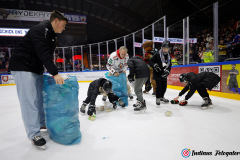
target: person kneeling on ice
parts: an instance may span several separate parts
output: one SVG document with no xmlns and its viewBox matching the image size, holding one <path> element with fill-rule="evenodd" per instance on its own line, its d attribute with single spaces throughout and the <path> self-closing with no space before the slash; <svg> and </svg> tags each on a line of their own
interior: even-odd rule
<svg viewBox="0 0 240 160">
<path fill-rule="evenodd" d="M 185 86 L 176 98 L 174 98 L 174 100 L 178 100 L 180 96 L 181 96 L 187 92 L 189 89 L 189 91 L 185 97 L 185 99 L 180 101 L 179 105 L 186 105 L 187 103 L 187 101 L 195 92 L 197 90 L 199 94 L 203 99 L 203 104 L 201 105 L 202 109 L 207 109 L 209 105 L 212 105 L 212 102 L 207 91 L 208 88 L 210 91 L 220 82 L 221 78 L 217 75 L 215 73 L 209 72 L 203 72 L 196 74 L 192 72 L 188 72 L 190 73 L 185 73 L 181 74 L 179 78 L 180 82 L 185 84 Z"/>
<path fill-rule="evenodd" d="M 80 109 L 81 112 L 84 113 L 85 113 L 85 109 L 88 104 L 90 104 L 89 105 L 87 113 L 89 116 L 93 116 L 93 112 L 96 116 L 96 109 L 95 102 L 98 95 L 102 94 L 106 96 L 108 96 L 109 100 L 113 105 L 113 108 L 116 109 L 117 107 L 116 101 L 117 102 L 118 102 L 120 106 L 125 107 L 125 105 L 123 101 L 117 96 L 112 92 L 112 82 L 104 78 L 100 78 L 90 83 L 87 94 L 87 97 L 83 103 Z"/>
<path fill-rule="evenodd" d="M 146 82 L 150 76 L 150 71 L 147 64 L 139 57 L 137 56 L 133 56 L 135 57 L 130 58 L 127 63 L 130 70 L 128 77 L 128 79 L 130 83 L 134 83 L 134 91 L 137 97 L 137 103 L 132 106 L 137 107 L 133 110 L 136 111 L 146 110 L 146 103 L 144 99 L 143 98 L 142 88 L 143 86 Z M 135 79 L 134 81 L 134 77 L 135 75 Z"/>
</svg>

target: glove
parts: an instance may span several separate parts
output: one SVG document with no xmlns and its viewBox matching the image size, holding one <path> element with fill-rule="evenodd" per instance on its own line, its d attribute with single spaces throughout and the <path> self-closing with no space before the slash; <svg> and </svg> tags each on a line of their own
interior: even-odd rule
<svg viewBox="0 0 240 160">
<path fill-rule="evenodd" d="M 93 112 L 96 116 L 96 106 L 94 105 L 89 105 L 88 112 L 86 113 L 90 116 L 94 115 L 93 114 Z"/>
<path fill-rule="evenodd" d="M 130 75 L 128 75 L 128 79 L 130 83 L 134 82 L 134 77 Z"/>
<path fill-rule="evenodd" d="M 162 77 L 167 78 L 167 76 L 171 73 L 166 69 L 165 68 L 162 76 Z"/>
<path fill-rule="evenodd" d="M 121 98 L 118 99 L 119 104 L 121 107 L 125 107 L 125 103 L 121 100 Z"/>
<path fill-rule="evenodd" d="M 179 105 L 182 106 L 183 106 L 187 105 L 188 102 L 186 101 L 184 102 L 180 102 Z"/>
<path fill-rule="evenodd" d="M 152 83 L 148 83 L 146 84 L 145 85 L 145 90 L 148 92 L 152 89 L 151 84 Z"/>
<path fill-rule="evenodd" d="M 178 104 L 180 102 L 177 100 L 171 100 L 171 104 Z"/>
<path fill-rule="evenodd" d="M 158 64 L 156 62 L 153 66 L 153 67 L 156 72 L 160 72 L 161 70 Z"/>
<path fill-rule="evenodd" d="M 117 107 L 117 105 L 115 101 L 113 104 L 113 108 L 116 109 Z"/>
</svg>

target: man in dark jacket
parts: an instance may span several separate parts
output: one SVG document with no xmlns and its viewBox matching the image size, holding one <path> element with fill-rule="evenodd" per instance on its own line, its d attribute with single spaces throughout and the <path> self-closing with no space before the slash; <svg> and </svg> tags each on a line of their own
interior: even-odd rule
<svg viewBox="0 0 240 160">
<path fill-rule="evenodd" d="M 157 86 L 156 93 L 156 104 L 159 105 L 160 105 L 160 101 L 169 102 L 169 100 L 164 97 L 167 87 L 167 78 L 170 73 L 171 69 L 171 57 L 169 51 L 170 53 L 170 41 L 165 40 L 163 43 L 159 52 L 159 54 L 154 54 L 151 58 L 149 62 L 150 66 L 153 67 L 153 79 L 157 80 L 156 81 Z"/>
<path fill-rule="evenodd" d="M 194 72 L 190 72 L 188 73 L 184 73 L 179 76 L 180 82 L 184 83 L 186 85 L 179 94 L 180 95 L 173 99 L 175 100 L 179 100 L 177 99 L 184 94 L 189 90 L 189 91 L 185 97 L 185 99 L 179 102 L 181 103 L 179 104 L 184 103 L 186 104 L 188 99 L 191 98 L 191 97 L 195 92 L 197 90 L 199 94 L 203 99 L 203 104 L 201 105 L 202 109 L 206 109 L 209 105 L 212 105 L 212 102 L 207 91 L 207 89 L 211 90 L 220 82 L 221 78 L 217 75 L 215 73 L 209 72 L 202 72 L 198 74 L 192 73 Z"/>
<path fill-rule="evenodd" d="M 46 142 L 44 138 L 40 134 L 40 128 L 45 126 L 45 117 L 43 107 L 43 100 L 42 96 L 43 84 L 43 74 L 44 70 L 43 66 L 45 66 L 47 70 L 54 78 L 57 84 L 63 84 L 64 82 L 63 78 L 58 74 L 57 68 L 54 64 L 53 59 L 53 55 L 56 45 L 56 33 L 60 33 L 65 30 L 65 26 L 68 21 L 61 13 L 57 11 L 53 11 L 50 17 L 50 20 L 44 21 L 35 26 L 33 26 L 23 38 L 16 46 L 13 54 L 10 60 L 10 64 L 9 68 L 14 78 L 16 84 L 18 96 L 20 103 L 23 121 L 27 134 L 28 138 L 37 146 L 44 149 Z"/>
<path fill-rule="evenodd" d="M 90 83 L 87 94 L 87 98 L 84 100 L 82 105 L 80 109 L 81 112 L 84 113 L 85 113 L 85 109 L 88 104 L 89 104 L 88 110 L 87 114 L 90 116 L 93 116 L 93 112 L 96 116 L 96 107 L 95 103 L 97 96 L 101 94 L 107 97 L 108 95 L 109 101 L 113 104 L 113 108 L 116 109 L 117 105 L 116 102 L 118 102 L 120 106 L 125 107 L 125 105 L 123 101 L 116 95 L 112 92 L 112 82 L 104 78 L 100 78 Z"/>
<path fill-rule="evenodd" d="M 134 91 L 137 97 L 137 103 L 133 106 L 137 107 L 133 110 L 136 111 L 146 110 L 146 103 L 144 99 L 143 100 L 142 88 L 144 84 L 145 84 L 148 79 L 150 75 L 150 71 L 147 64 L 139 57 L 137 56 L 133 56 L 135 57 L 130 58 L 127 63 L 130 70 L 130 74 L 128 75 L 128 79 L 130 83 L 134 83 Z"/>
</svg>

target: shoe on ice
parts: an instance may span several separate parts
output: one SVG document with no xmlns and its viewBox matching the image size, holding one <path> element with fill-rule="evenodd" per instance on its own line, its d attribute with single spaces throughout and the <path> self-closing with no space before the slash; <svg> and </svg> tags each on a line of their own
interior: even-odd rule
<svg viewBox="0 0 240 160">
<path fill-rule="evenodd" d="M 160 100 L 161 102 L 160 98 L 156 98 L 156 105 L 160 105 Z"/>
<path fill-rule="evenodd" d="M 42 126 L 41 128 L 40 126 L 40 131 L 42 132 L 46 132 L 47 130 L 46 126 Z"/>
<path fill-rule="evenodd" d="M 41 136 L 35 136 L 35 138 L 34 136 L 32 140 L 31 140 L 34 145 L 41 148 L 41 149 L 45 149 L 46 140 Z"/>
<path fill-rule="evenodd" d="M 139 106 L 141 102 L 138 100 L 137 100 L 136 104 L 133 104 L 133 107 L 138 107 Z"/>
<path fill-rule="evenodd" d="M 80 109 L 80 112 L 85 113 L 85 108 L 86 110 L 87 103 L 83 102 L 83 103 Z"/>
<path fill-rule="evenodd" d="M 169 100 L 163 97 L 164 98 L 160 98 L 160 101 L 167 102 L 165 103 L 169 102 Z"/>
<path fill-rule="evenodd" d="M 201 104 L 202 109 L 207 109 L 209 105 L 209 98 L 208 97 L 204 97 L 203 100 L 202 106 Z"/>
<path fill-rule="evenodd" d="M 144 99 L 144 102 L 142 102 L 138 101 L 136 107 L 135 109 L 134 107 L 134 111 L 145 111 L 146 109 L 146 103 Z"/>
</svg>

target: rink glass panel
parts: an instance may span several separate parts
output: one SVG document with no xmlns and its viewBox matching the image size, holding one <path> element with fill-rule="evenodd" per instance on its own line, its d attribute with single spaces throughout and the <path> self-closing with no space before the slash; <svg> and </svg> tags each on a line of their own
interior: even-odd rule
<svg viewBox="0 0 240 160">
<path fill-rule="evenodd" d="M 213 31 L 213 5 L 211 5 L 206 8 L 198 12 L 191 16 L 189 16 L 189 38 L 197 38 L 197 43 L 190 43 L 189 46 L 189 51 L 190 55 L 189 60 L 190 60 L 190 64 L 199 63 L 206 63 L 209 61 L 204 60 L 204 55 L 206 55 L 206 52 L 212 53 L 213 59 L 213 63 L 214 61 L 214 53 L 215 55 L 213 36 L 214 38 Z"/>
<path fill-rule="evenodd" d="M 171 41 L 170 47 L 170 51 L 171 57 L 176 59 L 178 61 L 173 65 L 182 65 L 184 64 L 183 59 L 184 61 L 184 55 L 186 60 L 186 55 L 183 51 L 183 44 L 179 42 L 180 43 L 172 43 Z M 169 29 L 169 38 L 172 38 L 183 39 L 183 20 L 181 20 L 176 23 L 168 27 Z"/>
</svg>

